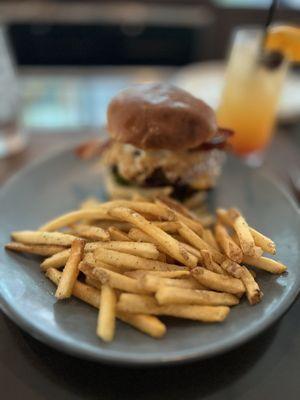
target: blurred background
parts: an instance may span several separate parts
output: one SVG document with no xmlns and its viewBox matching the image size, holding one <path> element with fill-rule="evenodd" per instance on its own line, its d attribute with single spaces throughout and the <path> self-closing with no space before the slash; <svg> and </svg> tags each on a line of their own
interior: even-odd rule
<svg viewBox="0 0 300 400">
<path fill-rule="evenodd" d="M 16 129 L 24 135 L 21 144 L 19 138 L 9 145 L 20 149 L 26 140 L 40 154 L 42 147 L 53 148 L 56 139 L 50 143 L 49 137 L 64 137 L 59 146 L 71 140 L 79 141 L 84 139 L 82 132 L 92 135 L 97 134 L 98 127 L 104 124 L 107 103 L 116 92 L 134 82 L 161 80 L 170 80 L 202 97 L 213 106 L 217 107 L 224 74 L 224 61 L 232 33 L 239 25 L 264 25 L 270 0 L 181 0 L 141 1 L 61 0 L 0 0 L 0 23 L 3 39 L 0 49 L 0 104 L 7 101 L 16 82 L 18 90 L 18 125 L 9 129 Z M 297 118 L 300 110 L 300 87 L 298 70 L 294 67 L 292 80 L 280 110 L 283 123 L 289 123 Z M 282 0 L 275 16 L 275 21 L 300 22 L 300 0 Z M 9 171 L 13 170 L 10 163 L 3 164 Z M 6 86 L 1 80 L 6 73 Z M 9 58 L 9 62 L 3 62 L 4 57 Z M 10 101 L 15 104 L 16 95 Z M 289 100 L 292 96 L 293 105 Z"/>
</svg>

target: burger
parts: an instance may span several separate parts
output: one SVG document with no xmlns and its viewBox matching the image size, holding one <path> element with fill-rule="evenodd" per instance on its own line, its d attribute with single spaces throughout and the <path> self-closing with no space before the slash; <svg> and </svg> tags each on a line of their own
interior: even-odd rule
<svg viewBox="0 0 300 400">
<path fill-rule="evenodd" d="M 203 101 L 183 90 L 168 84 L 147 83 L 138 85 L 122 91 L 113 98 L 108 106 L 107 117 L 107 127 L 110 137 L 104 148 L 103 161 L 108 168 L 107 187 L 109 194 L 114 198 L 120 197 L 125 198 L 130 197 L 137 192 L 148 198 L 152 198 L 160 195 L 167 195 L 181 200 L 185 199 L 200 190 L 207 190 L 214 187 L 219 176 L 225 159 L 226 142 L 231 133 L 227 130 L 218 128 L 214 111 Z"/>
</svg>

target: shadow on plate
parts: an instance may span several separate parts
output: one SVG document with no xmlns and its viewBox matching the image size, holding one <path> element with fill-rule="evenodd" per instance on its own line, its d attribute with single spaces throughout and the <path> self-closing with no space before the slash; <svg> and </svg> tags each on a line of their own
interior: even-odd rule
<svg viewBox="0 0 300 400">
<path fill-rule="evenodd" d="M 30 364 L 29 368 L 35 371 L 31 374 L 27 374 L 27 379 L 36 379 L 39 374 L 44 382 L 51 382 L 51 393 L 58 394 L 68 393 L 76 398 L 92 399 L 97 398 L 130 400 L 135 399 L 154 399 L 158 398 L 171 400 L 180 398 L 189 399 L 201 398 L 212 394 L 241 379 L 258 361 L 263 355 L 276 337 L 280 322 L 276 324 L 250 342 L 228 353 L 200 362 L 195 362 L 181 366 L 141 368 L 117 367 L 81 360 L 54 350 L 32 338 L 18 328 L 6 318 L 7 326 L 15 340 L 18 351 L 23 352 L 24 357 Z M 36 385 L 32 382 L 26 382 L 30 385 L 34 385 L 37 390 L 43 390 L 42 397 L 47 398 L 43 384 Z"/>
</svg>

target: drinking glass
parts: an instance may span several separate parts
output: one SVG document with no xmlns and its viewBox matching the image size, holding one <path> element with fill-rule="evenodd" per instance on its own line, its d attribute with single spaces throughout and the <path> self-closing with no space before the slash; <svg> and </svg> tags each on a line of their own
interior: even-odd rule
<svg viewBox="0 0 300 400">
<path fill-rule="evenodd" d="M 25 134 L 20 128 L 19 120 L 20 102 L 20 95 L 17 77 L 7 39 L 5 28 L 0 26 L 0 158 L 6 157 L 23 149 L 25 145 Z"/>
<path fill-rule="evenodd" d="M 220 127 L 232 129 L 234 133 L 230 140 L 234 152 L 244 157 L 251 162 L 259 163 L 264 150 L 271 140 L 274 130 L 277 109 L 283 84 L 288 68 L 288 61 L 278 54 L 266 54 L 263 49 L 263 31 L 253 28 L 236 30 L 234 35 L 225 76 L 225 82 L 217 115 L 218 123 Z"/>
</svg>

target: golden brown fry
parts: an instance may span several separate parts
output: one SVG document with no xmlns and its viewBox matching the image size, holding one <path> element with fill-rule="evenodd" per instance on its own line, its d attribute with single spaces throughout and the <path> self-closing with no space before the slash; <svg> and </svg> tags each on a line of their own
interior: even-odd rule
<svg viewBox="0 0 300 400">
<path fill-rule="evenodd" d="M 241 279 L 246 289 L 246 293 L 249 303 L 252 305 L 256 304 L 261 301 L 263 294 L 254 278 L 247 268 L 236 263 L 230 260 L 227 260 L 222 263 L 222 267 L 231 275 L 238 279 Z"/>
<path fill-rule="evenodd" d="M 95 259 L 117 267 L 123 269 L 131 269 L 152 270 L 169 271 L 180 270 L 184 268 L 180 266 L 164 263 L 156 260 L 147 259 L 129 254 L 123 253 L 117 251 L 99 248 L 94 252 Z"/>
<path fill-rule="evenodd" d="M 80 205 L 80 209 L 88 209 L 95 208 L 100 207 L 98 206 L 102 204 L 97 198 L 93 197 L 90 197 L 83 201 Z"/>
<path fill-rule="evenodd" d="M 212 226 L 215 222 L 215 217 L 213 215 L 209 214 L 200 214 L 202 215 L 198 215 L 197 217 L 203 228 L 207 228 Z"/>
<path fill-rule="evenodd" d="M 203 231 L 203 227 L 201 223 L 199 221 L 195 215 L 191 216 L 191 214 L 189 210 L 187 210 L 188 214 L 185 212 L 180 212 L 178 211 L 178 207 L 170 206 L 169 199 L 168 202 L 169 204 L 166 203 L 165 198 L 163 202 L 161 198 L 155 200 L 156 204 L 160 205 L 173 212 L 179 221 L 180 221 L 184 223 L 188 226 L 195 232 L 200 235 L 201 235 Z M 173 204 L 173 199 L 172 202 Z"/>
<path fill-rule="evenodd" d="M 55 297 L 61 300 L 70 297 L 72 294 L 73 287 L 77 279 L 79 272 L 78 266 L 82 259 L 84 253 L 84 249 L 85 243 L 82 239 L 77 239 L 73 241 L 71 248 L 70 255 L 64 269 L 59 283 L 55 295 Z"/>
<path fill-rule="evenodd" d="M 181 222 L 181 227 L 179 230 L 180 235 L 186 240 L 193 246 L 200 250 L 208 250 L 210 251 L 212 255 L 214 260 L 218 263 L 220 263 L 225 260 L 226 257 L 204 241 L 203 239 L 194 232 L 186 225 L 182 223 Z"/>
<path fill-rule="evenodd" d="M 66 249 L 49 257 L 44 260 L 41 264 L 41 266 L 42 270 L 46 271 L 49 268 L 59 268 L 65 265 L 70 255 L 70 249 Z"/>
<path fill-rule="evenodd" d="M 146 333 L 154 338 L 158 338 L 163 337 L 167 330 L 165 325 L 156 317 L 152 315 L 136 314 L 125 313 L 118 310 L 117 315 L 119 319 L 131 325 L 142 332 Z"/>
<path fill-rule="evenodd" d="M 273 255 L 276 254 L 276 246 L 274 242 L 269 238 L 264 235 L 253 228 L 250 227 L 250 231 L 256 245 L 256 246 L 260 247 L 266 252 Z"/>
<path fill-rule="evenodd" d="M 12 237 L 15 241 L 27 244 L 36 244 L 51 245 L 66 246 L 70 246 L 73 241 L 77 239 L 77 237 L 59 232 L 54 232 L 32 231 L 18 231 L 11 234 Z"/>
<path fill-rule="evenodd" d="M 121 230 L 114 226 L 110 226 L 108 229 L 108 231 L 110 235 L 112 240 L 117 241 L 130 241 L 130 239 L 127 234 L 121 231 Z"/>
<path fill-rule="evenodd" d="M 211 230 L 209 229 L 204 229 L 203 232 L 202 236 L 203 240 L 216 250 L 219 251 L 220 251 L 220 249 L 218 244 Z"/>
<path fill-rule="evenodd" d="M 74 233 L 79 235 L 84 238 L 93 240 L 97 240 L 106 241 L 110 240 L 110 235 L 107 231 L 100 227 L 87 225 L 85 224 L 79 224 L 71 226 Z"/>
<path fill-rule="evenodd" d="M 52 220 L 48 222 L 39 228 L 40 231 L 47 231 L 45 232 L 55 231 L 66 226 L 72 225 L 72 224 L 76 223 L 81 220 L 114 220 L 108 214 L 108 210 L 100 207 L 99 208 L 95 208 L 78 210 L 67 213 Z"/>
<path fill-rule="evenodd" d="M 174 279 L 178 278 L 189 277 L 191 273 L 187 270 L 177 271 L 155 271 L 135 270 L 131 270 L 133 271 L 129 271 L 125 272 L 125 275 L 133 278 L 138 279 L 146 274 L 150 274 L 156 276 L 167 278 L 174 278 Z"/>
<path fill-rule="evenodd" d="M 233 208 L 228 211 L 229 215 L 233 222 L 233 228 L 236 232 L 239 239 L 240 246 L 244 254 L 252 256 L 253 254 L 254 256 L 255 243 L 252 236 L 248 225 L 246 221 L 242 215 L 235 209 L 234 210 Z"/>
<path fill-rule="evenodd" d="M 102 288 L 102 283 L 99 281 L 95 279 L 90 277 L 91 276 L 86 276 L 85 279 L 85 283 L 90 286 L 99 290 L 100 292 Z"/>
<path fill-rule="evenodd" d="M 207 195 L 205 191 L 198 191 L 183 202 L 184 206 L 189 209 L 193 209 L 199 207 L 204 202 L 207 197 Z"/>
<path fill-rule="evenodd" d="M 122 208 L 121 207 L 110 210 L 110 214 L 113 216 L 131 223 L 136 226 L 143 231 L 160 243 L 160 247 L 163 248 L 166 253 L 178 261 L 187 266 L 192 267 L 197 265 L 197 258 L 191 254 L 187 252 L 183 246 L 171 236 L 147 220 L 139 214 L 135 212 L 130 209 Z"/>
<path fill-rule="evenodd" d="M 159 241 L 157 241 L 139 229 L 137 228 L 132 228 L 129 232 L 128 236 L 129 235 L 130 239 L 138 242 L 140 241 L 152 243 L 156 245 L 158 249 L 162 252 L 164 252 L 164 250 L 162 246 L 161 248 Z M 190 253 L 196 257 L 197 257 L 200 261 L 202 257 L 199 250 L 190 245 L 186 243 L 181 242 L 182 246 Z M 182 239 L 181 236 L 180 239 Z"/>
<path fill-rule="evenodd" d="M 248 256 L 243 256 L 243 261 L 244 263 L 266 271 L 272 273 L 276 274 L 280 274 L 286 271 L 288 269 L 285 265 L 278 261 L 265 257 L 256 258 Z"/>
<path fill-rule="evenodd" d="M 239 303 L 239 299 L 235 296 L 231 294 L 227 293 L 216 292 L 207 290 L 195 290 L 191 289 L 181 288 L 167 286 L 163 286 L 158 289 L 155 295 L 156 299 L 160 305 L 171 304 L 191 304 L 208 305 L 217 306 L 221 305 L 230 306 L 235 305 Z"/>
<path fill-rule="evenodd" d="M 108 284 L 103 284 L 101 292 L 101 308 L 99 308 L 98 320 L 97 325 L 97 334 L 100 338 L 106 342 L 109 342 L 113 340 L 115 332 L 116 308 L 117 299 L 114 291 Z"/>
<path fill-rule="evenodd" d="M 271 254 L 275 254 L 276 252 L 276 246 L 274 242 L 269 238 L 264 235 L 253 228 L 249 227 L 250 232 L 254 240 L 256 246 L 260 247 L 266 252 Z M 224 223 L 230 226 L 232 226 L 233 221 L 230 217 L 230 216 L 226 210 L 222 209 L 217 209 L 217 215 L 220 220 Z"/>
<path fill-rule="evenodd" d="M 218 243 L 223 250 L 223 251 L 227 256 L 227 257 L 236 262 L 239 263 L 242 261 L 243 254 L 241 249 L 240 248 L 232 239 L 224 226 L 218 223 L 215 227 L 215 233 L 216 239 Z"/>
<path fill-rule="evenodd" d="M 81 263 L 79 267 L 82 272 L 89 277 L 102 283 L 103 284 L 107 283 L 113 288 L 121 290 L 126 292 L 144 294 L 148 292 L 148 290 L 141 288 L 137 280 L 121 274 L 116 272 L 112 271 L 99 267 L 94 267 L 90 265 L 85 263 Z"/>
<path fill-rule="evenodd" d="M 82 283 L 77 280 L 74 285 L 72 294 L 76 297 L 89 304 L 93 306 L 94 307 L 98 308 L 100 303 L 100 291 L 93 288 L 87 285 Z M 50 268 L 45 273 L 46 277 L 50 279 L 51 281 L 57 285 L 58 285 L 62 275 L 62 272 L 61 272 L 56 269 Z"/>
<path fill-rule="evenodd" d="M 160 306 L 153 297 L 145 295 L 139 295 L 124 293 L 121 296 L 117 305 L 117 310 L 132 313 L 140 313 L 158 315 L 164 315 L 201 321 L 206 322 L 221 322 L 226 318 L 230 310 L 230 308 L 226 306 L 211 306 L 189 305 L 183 305 L 181 304 Z"/>
<path fill-rule="evenodd" d="M 179 226 L 178 222 L 166 221 L 152 221 L 153 224 L 158 227 L 164 231 L 168 233 L 173 233 L 177 232 L 177 230 Z"/>
<path fill-rule="evenodd" d="M 66 247 L 55 245 L 33 245 L 14 242 L 11 242 L 5 245 L 5 249 L 13 251 L 18 252 L 33 254 L 43 256 L 51 256 L 64 250 L 65 248 Z"/>
<path fill-rule="evenodd" d="M 253 256 L 251 256 L 255 258 L 259 258 L 263 255 L 263 251 L 261 247 L 255 246 L 254 249 Z M 240 246 L 240 243 L 237 235 L 234 231 L 231 237 L 234 242 L 239 246 Z M 250 230 L 251 232 L 251 227 Z"/>
<path fill-rule="evenodd" d="M 166 326 L 157 318 L 153 316 L 148 315 L 138 314 L 132 315 L 124 312 L 118 311 L 117 313 L 117 317 L 124 322 L 149 335 L 155 338 L 158 338 L 164 335 L 166 331 Z M 83 301 L 98 309 L 100 304 L 100 291 L 94 288 L 80 282 L 76 280 L 73 290 L 73 295 Z M 47 270 L 46 275 L 52 282 L 58 285 L 62 273 L 55 269 L 51 268 Z"/>
<path fill-rule="evenodd" d="M 116 267 L 116 266 L 105 263 L 99 260 L 96 260 L 93 253 L 86 253 L 83 259 L 83 262 L 88 264 L 94 267 L 97 267 L 104 268 L 104 269 L 116 272 L 121 272 L 120 268 Z"/>
<path fill-rule="evenodd" d="M 224 274 L 224 271 L 220 265 L 215 262 L 214 261 L 211 252 L 208 250 L 202 250 L 201 252 L 204 266 L 209 270 L 216 273 L 223 274 Z"/>
<path fill-rule="evenodd" d="M 191 272 L 194 278 L 198 280 L 201 284 L 210 289 L 214 290 L 233 294 L 239 297 L 245 292 L 245 287 L 241 280 L 229 276 L 218 274 L 208 270 L 202 267 L 195 267 Z"/>
<path fill-rule="evenodd" d="M 165 286 L 170 286 L 178 288 L 201 289 L 205 288 L 201 284 L 191 277 L 184 279 L 174 279 L 157 276 L 149 274 L 145 274 L 144 276 L 140 276 L 138 280 L 139 287 L 146 291 L 151 292 L 156 292 L 160 287 Z"/>
<path fill-rule="evenodd" d="M 103 204 L 103 207 L 110 210 L 110 209 L 122 207 L 129 208 L 137 213 L 148 214 L 152 216 L 158 217 L 158 219 L 163 219 L 169 221 L 174 221 L 175 217 L 173 211 L 169 210 L 164 207 L 160 205 L 149 202 L 144 202 L 136 201 L 138 202 L 123 200 L 115 200 Z"/>
<path fill-rule="evenodd" d="M 112 241 L 113 242 L 100 243 L 96 248 L 103 248 L 113 250 L 146 258 L 156 260 L 159 256 L 159 252 L 154 244 L 150 243 L 138 242 Z"/>
</svg>

